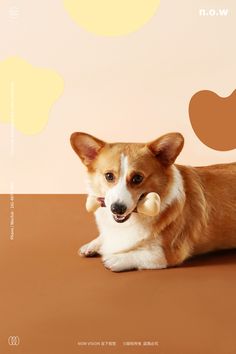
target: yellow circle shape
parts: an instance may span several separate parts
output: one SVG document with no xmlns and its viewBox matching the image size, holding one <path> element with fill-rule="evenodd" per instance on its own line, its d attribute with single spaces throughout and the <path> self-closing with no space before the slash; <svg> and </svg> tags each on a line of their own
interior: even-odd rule
<svg viewBox="0 0 236 354">
<path fill-rule="evenodd" d="M 63 0 L 65 8 L 69 14 L 77 24 L 88 31 L 98 35 L 113 36 L 125 35 L 135 31 L 142 27 L 146 23 L 148 22 L 155 13 L 159 6 L 161 0 Z"/>
</svg>

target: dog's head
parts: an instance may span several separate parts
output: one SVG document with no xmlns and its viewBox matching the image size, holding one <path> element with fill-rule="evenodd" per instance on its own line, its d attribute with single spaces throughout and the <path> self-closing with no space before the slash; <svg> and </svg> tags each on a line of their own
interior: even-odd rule
<svg viewBox="0 0 236 354">
<path fill-rule="evenodd" d="M 104 197 L 106 206 L 110 209 L 116 222 L 125 222 L 136 207 L 138 202 L 143 195 L 150 192 L 157 192 L 163 200 L 168 195 L 173 184 L 174 174 L 172 166 L 183 147 L 184 141 L 183 136 L 179 133 L 170 133 L 148 143 L 108 143 L 94 137 L 86 133 L 76 132 L 71 135 L 71 144 L 74 150 L 78 155 L 83 163 L 87 167 L 88 177 L 89 194 L 99 197 Z"/>
</svg>

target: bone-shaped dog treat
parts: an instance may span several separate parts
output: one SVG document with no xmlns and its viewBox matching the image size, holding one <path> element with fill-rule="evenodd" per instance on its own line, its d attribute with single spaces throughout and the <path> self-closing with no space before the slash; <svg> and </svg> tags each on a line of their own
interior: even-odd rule
<svg viewBox="0 0 236 354">
<path fill-rule="evenodd" d="M 150 192 L 139 201 L 136 210 L 138 213 L 143 214 L 149 216 L 155 216 L 159 214 L 160 210 L 160 198 L 158 194 L 154 192 Z M 99 198 L 95 196 L 89 195 L 88 195 L 86 203 L 86 208 L 88 212 L 95 212 L 100 206 L 105 207 L 104 198 Z"/>
<path fill-rule="evenodd" d="M 138 202 L 137 208 L 137 212 L 148 216 L 155 216 L 159 214 L 160 210 L 160 198 L 158 194 L 154 192 L 150 192 L 142 199 Z"/>
<path fill-rule="evenodd" d="M 97 196 L 88 195 L 86 202 L 86 210 L 89 212 L 95 212 L 99 207 L 104 206 L 105 206 L 103 199 L 104 198 L 95 197 Z"/>
</svg>

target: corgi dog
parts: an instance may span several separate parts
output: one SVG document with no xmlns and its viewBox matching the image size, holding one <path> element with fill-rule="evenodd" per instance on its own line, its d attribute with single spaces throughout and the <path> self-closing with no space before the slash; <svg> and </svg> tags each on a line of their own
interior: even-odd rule
<svg viewBox="0 0 236 354">
<path fill-rule="evenodd" d="M 99 233 L 98 237 L 80 248 L 80 255 L 85 256 L 101 255 L 105 267 L 116 272 L 134 269 L 160 269 L 179 265 L 191 256 L 216 250 L 236 248 L 236 163 L 222 164 L 203 167 L 192 167 L 173 164 L 184 146 L 184 137 L 179 133 L 170 133 L 148 143 L 107 143 L 86 133 L 76 132 L 71 135 L 71 145 L 87 169 L 88 181 L 88 193 L 99 198 L 104 198 L 105 206 L 97 209 L 95 215 Z M 159 216 L 148 216 L 134 212 L 140 199 L 151 191 L 159 194 L 161 202 Z"/>
</svg>

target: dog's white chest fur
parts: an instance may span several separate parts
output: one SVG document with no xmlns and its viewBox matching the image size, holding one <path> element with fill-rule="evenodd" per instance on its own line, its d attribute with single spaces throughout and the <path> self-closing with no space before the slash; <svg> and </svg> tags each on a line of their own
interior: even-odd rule
<svg viewBox="0 0 236 354">
<path fill-rule="evenodd" d="M 123 223 L 118 223 L 114 220 L 110 211 L 106 208 L 100 208 L 95 212 L 97 224 L 100 232 L 101 243 L 102 243 L 100 251 L 101 255 L 107 254 L 123 252 L 127 251 L 138 245 L 141 241 L 150 237 L 150 227 L 147 227 L 146 223 L 144 223 L 141 216 L 135 213 L 131 215 L 130 219 Z"/>
</svg>

